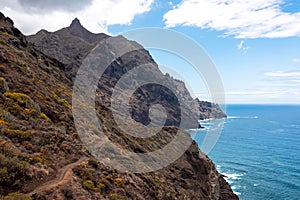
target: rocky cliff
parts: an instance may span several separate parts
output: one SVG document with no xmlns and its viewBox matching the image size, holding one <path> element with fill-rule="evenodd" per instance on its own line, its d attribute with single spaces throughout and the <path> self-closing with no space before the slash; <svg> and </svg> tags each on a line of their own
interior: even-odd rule
<svg viewBox="0 0 300 200">
<path fill-rule="evenodd" d="M 14 27 L 11 20 L 0 13 L 0 130 L 0 197 L 7 199 L 238 199 L 222 176 L 216 170 L 211 160 L 198 149 L 197 144 L 193 142 L 189 149 L 175 162 L 169 166 L 157 171 L 149 173 L 137 174 L 127 172 L 121 173 L 99 162 L 89 154 L 79 138 L 74 123 L 71 107 L 72 85 L 73 87 L 71 67 L 62 59 L 52 58 L 37 50 L 29 43 L 19 30 Z M 155 145 L 147 140 L 137 141 L 133 138 L 128 136 L 113 123 L 109 104 L 99 100 L 97 107 L 98 115 L 110 140 L 129 150 L 142 152 L 158 148 L 173 137 L 178 130 L 175 126 L 166 126 L 160 132 L 161 139 Z M 93 38 L 85 35 L 87 40 L 93 43 Z M 100 34 L 98 39 L 108 36 Z M 130 63 L 130 56 L 124 60 Z M 48 34 L 45 30 L 39 34 Z M 143 51 L 148 59 L 147 52 Z"/>
</svg>

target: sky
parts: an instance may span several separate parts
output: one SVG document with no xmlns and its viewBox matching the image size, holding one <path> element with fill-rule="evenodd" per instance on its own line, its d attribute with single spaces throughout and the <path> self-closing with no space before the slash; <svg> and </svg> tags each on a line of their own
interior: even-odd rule
<svg viewBox="0 0 300 200">
<path fill-rule="evenodd" d="M 171 29 L 189 37 L 200 45 L 207 53 L 214 63 L 222 79 L 226 97 L 226 104 L 300 104 L 300 1 L 296 0 L 179 0 L 169 1 L 147 0 L 74 0 L 65 1 L 57 0 L 0 0 L 0 11 L 14 20 L 16 26 L 25 34 L 33 34 L 42 29 L 53 31 L 69 26 L 72 20 L 76 17 L 80 20 L 83 26 L 94 33 L 103 32 L 114 35 L 137 28 L 154 27 Z M 191 90 L 193 95 L 206 100 L 210 100 L 209 93 L 205 85 L 205 81 L 188 70 L 191 66 L 185 61 L 173 55 L 153 49 L 148 49 L 158 64 L 171 67 L 175 73 L 170 75 L 184 80 Z"/>
</svg>

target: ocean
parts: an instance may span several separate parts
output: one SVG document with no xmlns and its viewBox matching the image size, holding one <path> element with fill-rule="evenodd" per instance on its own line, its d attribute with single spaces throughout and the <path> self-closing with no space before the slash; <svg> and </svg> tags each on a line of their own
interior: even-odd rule
<svg viewBox="0 0 300 200">
<path fill-rule="evenodd" d="M 227 105 L 226 110 L 228 117 L 225 121 L 223 130 L 219 139 L 213 149 L 208 155 L 216 165 L 219 172 L 227 176 L 227 180 L 236 194 L 243 200 L 300 200 L 300 105 Z M 195 139 L 200 147 L 207 130 L 197 130 Z M 202 123 L 209 129 L 209 120 Z"/>
</svg>

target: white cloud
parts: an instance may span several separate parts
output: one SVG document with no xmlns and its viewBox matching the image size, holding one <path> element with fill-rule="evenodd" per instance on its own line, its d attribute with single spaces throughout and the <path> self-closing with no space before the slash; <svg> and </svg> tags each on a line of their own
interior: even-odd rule
<svg viewBox="0 0 300 200">
<path fill-rule="evenodd" d="M 90 2 L 91 4 L 92 0 L 70 0 L 66 1 L 58 0 L 17 0 L 18 3 L 23 7 L 25 11 L 29 13 L 36 12 L 40 12 L 42 11 L 47 12 L 55 10 L 62 10 L 75 11 L 80 10 L 84 7 L 90 5 Z M 13 1 L 15 0 L 11 0 Z"/>
<path fill-rule="evenodd" d="M 77 17 L 85 27 L 93 32 L 107 32 L 107 27 L 110 25 L 122 24 L 123 25 L 129 25 L 136 15 L 142 14 L 150 10 L 154 0 L 132 0 L 128 1 L 124 0 L 94 0 L 80 9 L 73 11 L 61 9 L 45 12 L 41 10 L 40 12 L 26 12 L 26 9 L 16 0 L 2 0 L 0 8 L 3 13 L 13 19 L 17 27 L 25 34 L 31 34 L 36 32 L 41 29 L 45 29 L 50 31 L 54 31 L 69 25 L 74 18 Z"/>
<path fill-rule="evenodd" d="M 295 58 L 291 60 L 296 63 L 300 63 L 300 59 L 299 58 Z"/>
<path fill-rule="evenodd" d="M 164 16 L 165 23 L 167 27 L 173 27 L 182 25 L 185 26 L 195 26 L 204 29 L 213 29 L 219 31 L 224 31 L 226 35 L 231 35 L 237 38 L 279 38 L 296 36 L 300 36 L 300 12 L 292 13 L 283 12 L 280 7 L 280 6 L 284 4 L 284 0 L 203 0 L 184 0 L 174 9 L 167 12 Z"/>
<path fill-rule="evenodd" d="M 300 72 L 298 71 L 293 71 L 291 72 L 268 72 L 264 73 L 265 76 L 272 77 L 299 77 L 300 79 Z"/>
</svg>

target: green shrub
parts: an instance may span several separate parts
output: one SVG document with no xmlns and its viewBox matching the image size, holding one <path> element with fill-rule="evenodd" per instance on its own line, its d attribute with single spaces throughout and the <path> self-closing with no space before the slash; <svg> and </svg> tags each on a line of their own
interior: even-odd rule
<svg viewBox="0 0 300 200">
<path fill-rule="evenodd" d="M 31 200 L 31 197 L 30 197 L 25 194 L 17 192 L 13 192 L 15 193 L 11 193 L 4 197 L 4 200 Z"/>
<path fill-rule="evenodd" d="M 9 37 L 9 33 L 5 31 L 6 32 L 2 32 L 2 33 L 5 37 Z"/>
<path fill-rule="evenodd" d="M 161 187 L 162 185 L 162 184 L 161 180 L 157 177 L 156 178 L 155 176 L 154 181 L 156 185 L 156 186 Z"/>
<path fill-rule="evenodd" d="M 33 159 L 34 163 L 42 163 L 43 164 L 45 160 L 43 158 L 36 156 L 34 156 Z"/>
<path fill-rule="evenodd" d="M 64 99 L 60 99 L 59 103 L 63 104 L 64 106 L 70 109 L 72 108 L 71 104 L 66 100 Z"/>
<path fill-rule="evenodd" d="M 25 114 L 28 118 L 29 117 L 37 116 L 38 113 L 36 109 L 32 108 L 28 108 L 26 109 L 25 110 Z"/>
<path fill-rule="evenodd" d="M 121 178 L 115 178 L 114 181 L 118 184 L 122 184 L 123 183 L 123 179 Z"/>
<path fill-rule="evenodd" d="M 31 107 L 33 105 L 33 101 L 31 99 L 28 95 L 22 93 L 10 92 L 5 92 L 4 95 L 5 96 L 9 98 L 14 100 L 21 106 Z"/>
<path fill-rule="evenodd" d="M 24 140 L 30 139 L 29 138 L 31 134 L 31 132 L 29 131 L 15 130 L 11 129 L 7 129 L 4 131 L 6 136 L 10 138 L 16 138 L 23 141 Z"/>
<path fill-rule="evenodd" d="M 98 180 L 100 181 L 99 182 L 104 185 L 105 185 L 106 189 L 107 188 L 111 186 L 111 182 L 107 179 L 109 178 L 102 178 Z"/>
<path fill-rule="evenodd" d="M 46 122 L 50 122 L 51 120 L 46 114 L 42 112 L 41 114 L 40 112 L 40 117 L 43 118 Z"/>
<path fill-rule="evenodd" d="M 102 183 L 98 183 L 100 184 L 97 184 L 97 189 L 101 190 L 102 189 L 106 187 L 106 185 Z"/>
<path fill-rule="evenodd" d="M 86 189 L 94 191 L 96 190 L 95 186 L 92 180 L 84 180 L 83 185 Z"/>
<path fill-rule="evenodd" d="M 114 193 L 110 193 L 109 196 L 110 199 L 114 199 L 115 200 L 119 199 L 119 196 L 118 195 Z"/>
<path fill-rule="evenodd" d="M 2 125 L 8 125 L 8 122 L 5 121 L 0 119 L 0 125 L 4 126 Z"/>
<path fill-rule="evenodd" d="M 15 100 L 10 99 L 6 101 L 5 100 L 4 107 L 6 108 L 6 112 L 7 111 L 13 115 L 17 116 L 18 115 L 21 113 L 22 109 L 18 104 L 13 101 Z"/>
<path fill-rule="evenodd" d="M 53 98 L 57 103 L 61 104 L 70 109 L 72 108 L 71 104 L 66 100 L 65 99 L 61 99 L 55 92 L 51 91 L 52 96 Z"/>
</svg>

